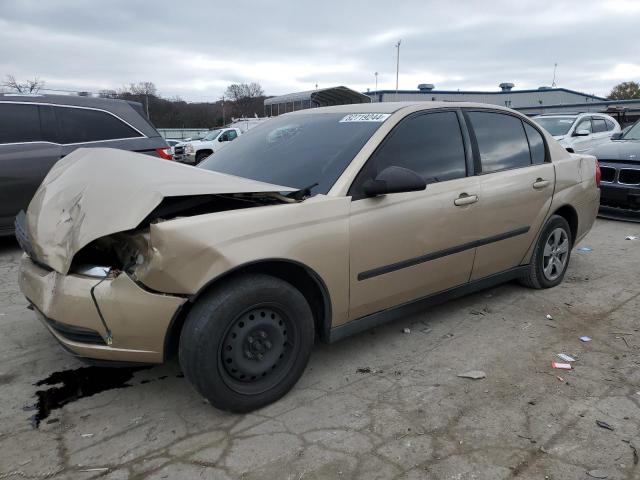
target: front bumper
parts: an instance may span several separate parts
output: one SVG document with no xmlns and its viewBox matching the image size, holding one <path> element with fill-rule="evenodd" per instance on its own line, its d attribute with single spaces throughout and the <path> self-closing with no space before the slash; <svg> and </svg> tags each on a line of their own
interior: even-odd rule
<svg viewBox="0 0 640 480">
<path fill-rule="evenodd" d="M 178 162 L 191 164 L 195 164 L 196 159 L 196 155 L 195 153 L 191 154 L 183 153 L 177 153 L 173 155 L 173 160 Z"/>
<path fill-rule="evenodd" d="M 142 363 L 162 363 L 164 356 L 165 337 L 172 320 L 187 299 L 181 297 L 152 293 L 140 287 L 126 273 L 120 273 L 117 277 L 104 280 L 93 292 L 105 320 L 112 333 L 112 345 L 106 345 L 106 332 L 90 294 L 91 290 L 101 279 L 73 274 L 63 275 L 36 265 L 26 254 L 21 262 L 19 281 L 21 291 L 35 308 L 37 314 L 52 334 L 65 349 L 78 356 L 97 360 Z"/>
<path fill-rule="evenodd" d="M 615 183 L 607 184 L 603 182 L 601 185 L 601 202 L 599 214 L 601 217 L 624 220 L 640 221 L 640 186 L 628 186 Z"/>
</svg>

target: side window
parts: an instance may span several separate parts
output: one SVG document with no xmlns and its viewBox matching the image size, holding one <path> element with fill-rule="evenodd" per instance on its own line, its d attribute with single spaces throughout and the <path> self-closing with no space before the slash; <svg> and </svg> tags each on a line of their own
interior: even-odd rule
<svg viewBox="0 0 640 480">
<path fill-rule="evenodd" d="M 605 119 L 605 122 L 607 127 L 607 131 L 611 131 L 615 129 L 615 125 L 614 122 L 608 119 Z"/>
<path fill-rule="evenodd" d="M 576 132 L 580 130 L 586 130 L 590 133 L 592 133 L 592 128 L 591 119 L 589 118 L 585 118 L 578 124 L 574 131 Z"/>
<path fill-rule="evenodd" d="M 533 127 L 524 121 L 523 123 L 528 141 L 531 156 L 531 160 L 533 164 L 540 164 L 544 163 L 546 155 L 545 150 L 545 144 L 542 135 Z"/>
<path fill-rule="evenodd" d="M 237 132 L 235 130 L 232 130 L 228 131 L 228 139 L 229 141 L 234 140 L 237 136 Z"/>
<path fill-rule="evenodd" d="M 593 118 L 592 121 L 593 129 L 593 133 L 597 133 L 604 132 L 607 130 L 606 124 L 604 119 L 598 118 Z"/>
<path fill-rule="evenodd" d="M 362 193 L 361 186 L 366 180 L 374 178 L 383 170 L 390 166 L 397 166 L 406 168 L 414 171 L 423 177 L 427 183 L 444 181 L 464 177 L 466 173 L 465 153 L 462 134 L 456 112 L 450 111 L 424 114 L 405 119 L 395 128 L 369 160 L 356 179 L 352 188 L 351 194 L 357 195 Z"/>
<path fill-rule="evenodd" d="M 0 144 L 5 143 L 13 143 L 42 141 L 43 139 L 41 134 L 39 113 L 37 105 L 19 104 L 4 103 L 0 102 Z"/>
<path fill-rule="evenodd" d="M 142 135 L 117 118 L 105 112 L 88 109 L 69 107 L 54 107 L 55 113 L 59 127 L 60 143 L 64 144 L 138 137 Z"/>
<path fill-rule="evenodd" d="M 522 121 L 518 117 L 499 113 L 472 111 L 468 113 L 477 141 L 483 173 L 493 172 L 508 169 L 523 167 L 531 165 L 531 158 L 529 150 L 529 146 Z"/>
</svg>

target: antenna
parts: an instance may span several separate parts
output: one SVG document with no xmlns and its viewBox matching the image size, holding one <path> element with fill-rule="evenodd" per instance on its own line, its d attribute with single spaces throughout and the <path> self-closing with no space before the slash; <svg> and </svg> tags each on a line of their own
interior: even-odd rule
<svg viewBox="0 0 640 480">
<path fill-rule="evenodd" d="M 554 63 L 553 78 L 551 87 L 554 88 L 556 87 L 556 72 L 558 64 L 556 63 Z"/>
<path fill-rule="evenodd" d="M 396 100 L 397 102 L 398 89 L 399 69 L 399 62 L 400 50 L 401 40 L 400 38 L 395 46 L 397 49 L 397 56 L 396 77 Z"/>
</svg>

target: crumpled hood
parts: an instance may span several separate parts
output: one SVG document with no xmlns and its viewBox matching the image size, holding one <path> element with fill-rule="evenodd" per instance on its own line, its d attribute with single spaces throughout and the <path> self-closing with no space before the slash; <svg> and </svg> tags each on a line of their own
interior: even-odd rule
<svg viewBox="0 0 640 480">
<path fill-rule="evenodd" d="M 294 189 L 201 169 L 137 153 L 107 148 L 80 148 L 55 164 L 34 195 L 27 212 L 27 228 L 32 248 L 38 260 L 61 273 L 67 274 L 74 255 L 82 248 L 92 241 L 107 235 L 135 228 L 166 197 L 215 194 L 275 192 L 295 191 Z"/>
<path fill-rule="evenodd" d="M 596 147 L 591 154 L 602 160 L 625 160 L 640 161 L 640 141 L 624 140 L 615 140 Z"/>
</svg>

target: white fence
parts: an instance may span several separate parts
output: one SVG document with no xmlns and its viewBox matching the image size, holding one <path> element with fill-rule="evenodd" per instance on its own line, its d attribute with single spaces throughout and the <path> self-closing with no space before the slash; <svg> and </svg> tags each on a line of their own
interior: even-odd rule
<svg viewBox="0 0 640 480">
<path fill-rule="evenodd" d="M 205 128 L 201 129 L 194 128 L 188 129 L 166 128 L 157 128 L 158 132 L 166 139 L 184 139 L 194 137 L 205 133 L 210 130 Z"/>
</svg>

